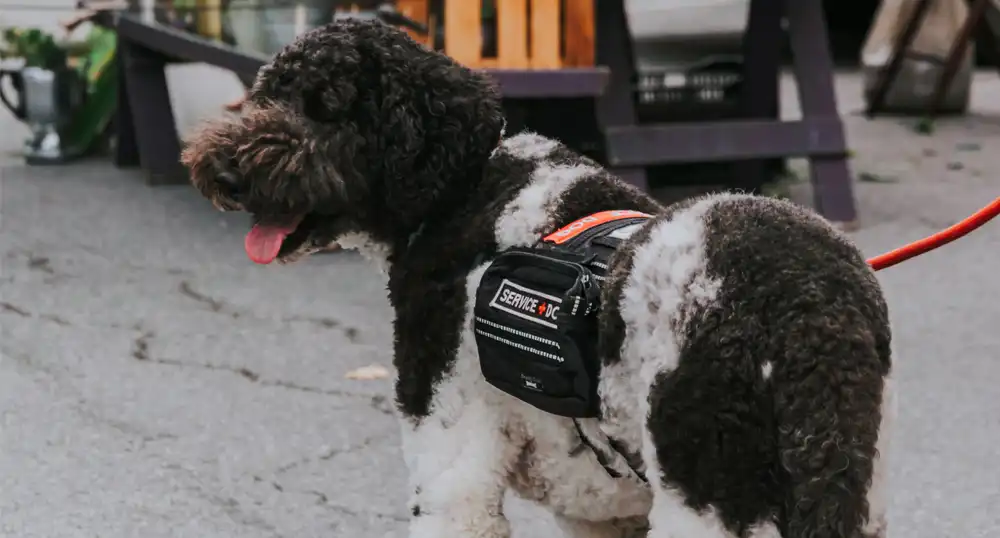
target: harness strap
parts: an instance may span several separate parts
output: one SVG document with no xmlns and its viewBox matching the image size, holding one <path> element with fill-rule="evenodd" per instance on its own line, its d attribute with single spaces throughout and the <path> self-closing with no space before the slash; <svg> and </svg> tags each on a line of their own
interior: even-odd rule
<svg viewBox="0 0 1000 538">
<path fill-rule="evenodd" d="M 620 442 L 601 434 L 608 446 L 607 451 L 601 448 L 586 434 L 583 427 L 578 419 L 573 419 L 574 426 L 581 443 L 580 447 L 572 452 L 571 455 L 577 455 L 581 449 L 585 448 L 593 452 L 598 462 L 612 479 L 619 479 L 623 477 L 623 472 L 615 468 L 613 464 L 617 459 L 616 454 L 625 463 L 631 476 L 644 484 L 648 484 L 648 480 L 641 468 L 641 460 L 629 455 Z"/>
</svg>

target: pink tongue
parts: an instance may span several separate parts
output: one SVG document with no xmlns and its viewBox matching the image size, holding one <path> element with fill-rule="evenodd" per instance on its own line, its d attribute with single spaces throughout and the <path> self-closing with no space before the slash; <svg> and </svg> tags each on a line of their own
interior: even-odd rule
<svg viewBox="0 0 1000 538">
<path fill-rule="evenodd" d="M 260 264 L 269 264 L 277 257 L 285 237 L 294 231 L 300 218 L 293 223 L 279 225 L 269 224 L 256 224 L 246 236 L 245 241 L 245 249 L 250 259 L 254 262 Z"/>
</svg>

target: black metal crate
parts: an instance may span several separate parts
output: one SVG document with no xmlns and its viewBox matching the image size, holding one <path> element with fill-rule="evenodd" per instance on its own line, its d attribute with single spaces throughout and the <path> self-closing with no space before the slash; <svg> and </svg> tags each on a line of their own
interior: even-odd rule
<svg viewBox="0 0 1000 538">
<path fill-rule="evenodd" d="M 641 123 L 669 123 L 699 121 L 731 120 L 740 116 L 740 93 L 743 82 L 743 65 L 740 59 L 732 57 L 710 58 L 681 71 L 648 71 L 639 74 L 636 89 L 637 114 Z"/>
</svg>

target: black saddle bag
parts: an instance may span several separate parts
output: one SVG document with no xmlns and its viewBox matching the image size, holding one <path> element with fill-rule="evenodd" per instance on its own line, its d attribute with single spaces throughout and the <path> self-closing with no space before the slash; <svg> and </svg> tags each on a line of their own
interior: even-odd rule
<svg viewBox="0 0 1000 538">
<path fill-rule="evenodd" d="M 575 221 L 546 236 L 534 246 L 506 250 L 499 254 L 485 272 L 477 290 L 474 327 L 483 376 L 493 386 L 546 412 L 573 418 L 597 417 L 600 410 L 598 387 L 601 362 L 597 352 L 600 287 L 607 277 L 608 265 L 613 254 L 625 240 L 652 216 L 634 210 L 612 210 L 596 213 Z"/>
<path fill-rule="evenodd" d="M 599 287 L 583 255 L 549 249 L 515 248 L 501 253 L 485 272 L 477 292 L 474 327 L 483 375 L 490 384 L 544 411 L 563 416 L 581 418 L 597 416 L 599 409 L 597 386 L 599 362 L 596 357 L 597 331 L 595 312 L 599 303 Z"/>
</svg>

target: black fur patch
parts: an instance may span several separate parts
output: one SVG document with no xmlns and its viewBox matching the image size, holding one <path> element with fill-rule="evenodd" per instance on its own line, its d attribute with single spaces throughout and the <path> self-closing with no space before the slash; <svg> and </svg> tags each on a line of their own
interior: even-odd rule
<svg viewBox="0 0 1000 538">
<path fill-rule="evenodd" d="M 869 511 L 864 496 L 869 485 L 879 425 L 883 377 L 889 372 L 889 327 L 886 307 L 874 277 L 859 252 L 802 209 L 783 202 L 744 198 L 717 203 L 705 215 L 707 276 L 723 282 L 716 301 L 683 316 L 694 322 L 678 325 L 681 346 L 679 365 L 674 371 L 659 374 L 651 390 L 648 426 L 656 446 L 663 483 L 681 489 L 689 506 L 699 511 L 714 506 L 727 528 L 742 537 L 752 524 L 765 520 L 779 521 L 784 536 L 853 537 Z M 766 361 L 773 369 L 769 380 L 761 372 Z"/>
<path fill-rule="evenodd" d="M 505 207 L 530 180 L 530 176 L 539 163 L 516 159 L 499 151 L 485 171 L 479 190 L 460 207 L 427 219 L 423 228 L 411 245 L 392 259 L 389 283 L 390 300 L 395 310 L 394 363 L 399 372 L 396 393 L 398 407 L 406 415 L 418 420 L 429 414 L 432 397 L 438 382 L 450 371 L 456 357 L 467 306 L 466 278 L 477 260 L 490 258 L 496 252 L 495 225 Z"/>
</svg>

